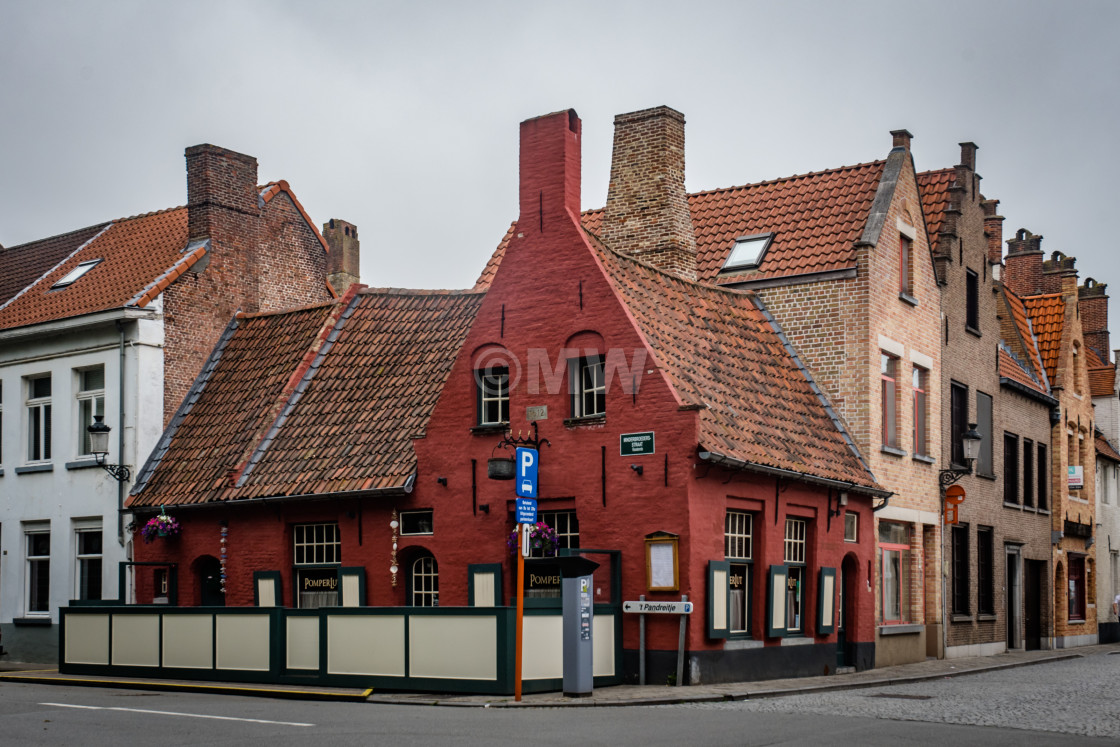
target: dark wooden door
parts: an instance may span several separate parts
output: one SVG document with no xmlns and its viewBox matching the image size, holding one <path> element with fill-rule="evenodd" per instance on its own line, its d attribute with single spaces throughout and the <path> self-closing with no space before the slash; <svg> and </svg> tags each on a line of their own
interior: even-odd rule
<svg viewBox="0 0 1120 747">
<path fill-rule="evenodd" d="M 1037 650 L 1041 649 L 1042 625 L 1042 586 L 1044 571 L 1044 565 L 1043 561 L 1025 560 L 1024 587 L 1024 625 L 1025 629 L 1024 646 L 1026 650 Z"/>
</svg>

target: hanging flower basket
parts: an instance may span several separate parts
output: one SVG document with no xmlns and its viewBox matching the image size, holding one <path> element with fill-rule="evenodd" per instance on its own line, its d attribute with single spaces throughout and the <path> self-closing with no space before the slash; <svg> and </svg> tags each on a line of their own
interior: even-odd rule
<svg viewBox="0 0 1120 747">
<path fill-rule="evenodd" d="M 162 513 L 148 520 L 141 530 L 141 533 L 145 543 L 149 543 L 160 537 L 169 538 L 177 536 L 180 531 L 180 525 L 178 521 L 165 513 Z"/>
<path fill-rule="evenodd" d="M 555 530 L 542 521 L 531 526 L 529 537 L 530 548 L 534 551 L 541 550 L 543 555 L 547 557 L 555 556 L 558 545 L 558 536 Z M 516 554 L 518 550 L 517 528 L 515 527 L 507 541 L 511 554 Z"/>
</svg>

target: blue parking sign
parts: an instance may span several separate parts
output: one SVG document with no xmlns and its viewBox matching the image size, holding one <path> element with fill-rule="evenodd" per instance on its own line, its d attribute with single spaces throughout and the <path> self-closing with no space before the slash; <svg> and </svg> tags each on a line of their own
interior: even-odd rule
<svg viewBox="0 0 1120 747">
<path fill-rule="evenodd" d="M 517 523 L 524 524 L 533 524 L 537 522 L 537 502 L 535 499 L 523 498 L 516 499 L 516 515 Z"/>
<path fill-rule="evenodd" d="M 537 498 L 538 460 L 538 450 L 518 447 L 516 451 L 515 459 L 516 463 L 516 479 L 515 484 L 517 497 Z"/>
</svg>

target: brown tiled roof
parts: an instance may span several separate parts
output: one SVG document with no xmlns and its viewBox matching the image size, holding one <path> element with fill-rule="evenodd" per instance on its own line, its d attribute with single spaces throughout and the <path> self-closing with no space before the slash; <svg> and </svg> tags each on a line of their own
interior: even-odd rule
<svg viewBox="0 0 1120 747">
<path fill-rule="evenodd" d="M 1026 370 L 1048 388 L 1049 379 L 1045 377 L 1045 370 L 1035 334 L 1026 308 L 1021 298 L 1005 286 L 1002 286 L 1006 305 L 1010 312 L 1012 321 L 1018 337 L 1016 348 L 1021 346 L 1025 359 L 1016 353 L 1016 359 L 1019 364 L 1024 366 Z"/>
<path fill-rule="evenodd" d="M 649 347 L 667 374 L 680 399 L 686 404 L 700 406 L 700 442 L 704 449 L 744 462 L 880 489 L 855 450 L 827 409 L 822 395 L 815 393 L 808 375 L 779 335 L 775 321 L 762 309 L 757 295 L 684 280 L 624 256 L 593 241 L 608 278 L 629 309 Z"/>
<path fill-rule="evenodd" d="M 140 298 L 151 283 L 181 263 L 187 242 L 187 208 L 174 208 L 169 210 L 114 221 L 49 271 L 0 309 L 0 329 L 7 329 L 135 305 L 142 306 Z M 52 290 L 51 286 L 81 263 L 100 258 L 100 263 L 71 285 Z"/>
<path fill-rule="evenodd" d="M 1109 364 L 1105 366 L 1088 368 L 1088 373 L 1091 397 L 1108 397 L 1113 396 L 1115 389 L 1115 368 Z"/>
<path fill-rule="evenodd" d="M 1065 303 L 1061 294 L 1046 294 L 1036 296 L 1024 297 L 1022 301 L 1030 317 L 1032 327 L 1037 340 L 1040 356 L 1050 382 L 1054 382 L 1060 350 L 1065 312 Z"/>
<path fill-rule="evenodd" d="M 1096 451 L 1098 456 L 1102 456 L 1115 462 L 1120 463 L 1120 453 L 1102 436 L 1098 434 L 1095 438 Z"/>
<path fill-rule="evenodd" d="M 1008 379 L 1037 392 L 1048 395 L 1050 394 L 1046 387 L 1030 372 L 1029 367 L 1002 345 L 998 352 L 999 377 Z"/>
<path fill-rule="evenodd" d="M 108 224 L 99 224 L 65 234 L 17 246 L 0 248 L 0 305 L 4 304 L 101 231 Z"/>
<path fill-rule="evenodd" d="M 152 506 L 402 488 L 412 479 L 416 464 L 411 440 L 422 434 L 446 378 L 484 296 L 480 292 L 381 290 L 365 290 L 332 304 L 293 311 L 239 317 L 235 327 L 216 347 L 210 362 L 139 477 L 129 506 Z"/>
<path fill-rule="evenodd" d="M 944 215 L 950 204 L 949 189 L 955 179 L 955 169 L 951 168 L 924 172 L 917 174 L 917 181 L 920 194 L 922 207 L 929 235 L 931 253 L 936 253 L 938 245 L 941 227 L 944 220 Z"/>
<path fill-rule="evenodd" d="M 721 284 L 783 276 L 790 276 L 844 269 L 854 267 L 854 244 L 861 236 L 883 172 L 885 161 L 877 161 L 748 185 L 691 194 L 688 199 L 697 247 L 697 276 L 700 281 Z M 775 234 L 759 268 L 749 273 L 721 274 L 721 270 L 737 237 L 764 233 Z M 478 289 L 487 288 L 503 256 L 513 230 L 512 225 L 488 262 L 476 285 Z M 584 211 L 580 219 L 587 232 L 599 236 L 603 210 Z"/>
</svg>

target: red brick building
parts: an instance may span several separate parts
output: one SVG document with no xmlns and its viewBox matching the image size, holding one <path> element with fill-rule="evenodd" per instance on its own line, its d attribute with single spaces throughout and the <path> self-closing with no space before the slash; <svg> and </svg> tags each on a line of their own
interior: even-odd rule
<svg viewBox="0 0 1120 747">
<path fill-rule="evenodd" d="M 140 546 L 143 561 L 177 566 L 180 603 L 254 604 L 262 572 L 279 578 L 280 605 L 489 605 L 510 600 L 516 585 L 507 539 L 514 527 L 512 483 L 487 479 L 487 462 L 503 454 L 502 437 L 534 433 L 542 439 L 539 493 L 542 517 L 560 532 L 560 546 L 605 562 L 596 576 L 594 602 L 616 608 L 624 600 L 692 600 L 698 606 L 686 629 L 687 681 L 695 683 L 827 672 L 842 664 L 866 668 L 875 662 L 874 503 L 888 497 L 796 348 L 757 294 L 693 281 L 702 272 L 689 220 L 680 220 L 683 190 L 661 195 L 614 185 L 606 213 L 626 200 L 666 201 L 629 233 L 595 235 L 579 215 L 581 120 L 568 110 L 521 123 L 520 215 L 474 293 L 358 289 L 336 303 L 274 314 L 241 314 L 231 323 L 137 483 L 129 505 L 140 513 L 164 505 L 184 526 L 178 539 Z M 648 622 L 648 681 L 663 681 L 675 668 L 678 626 L 664 617 Z M 628 116 L 649 134 L 683 147 L 683 118 L 669 109 Z M 626 677 L 637 674 L 638 620 L 622 616 L 617 638 Z M 558 604 L 544 570 L 523 580 L 536 605 Z M 164 593 L 165 571 L 153 565 L 139 602 Z M 673 567 L 649 563 L 653 545 L 672 549 Z M 225 592 L 206 587 L 207 570 L 218 564 Z M 627 455 L 628 435 L 650 445 Z"/>
</svg>

